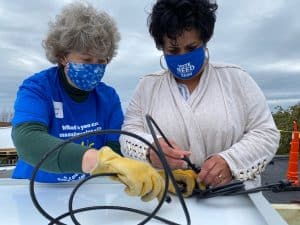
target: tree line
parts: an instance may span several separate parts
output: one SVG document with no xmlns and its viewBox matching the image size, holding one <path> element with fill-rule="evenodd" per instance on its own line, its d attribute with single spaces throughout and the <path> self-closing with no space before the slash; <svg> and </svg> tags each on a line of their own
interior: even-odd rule
<svg viewBox="0 0 300 225">
<path fill-rule="evenodd" d="M 5 122 L 5 123 L 9 122 L 8 123 L 12 121 L 13 115 L 14 115 L 13 110 L 9 110 L 3 109 L 0 114 L 0 122 Z"/>
<path fill-rule="evenodd" d="M 293 121 L 296 121 L 298 126 L 298 130 L 299 130 L 300 124 L 300 102 L 295 105 L 292 106 L 287 109 L 283 109 L 281 106 L 277 106 L 274 113 L 272 113 L 273 117 L 278 129 L 281 131 L 281 135 L 279 147 L 277 153 L 278 154 L 288 154 L 290 149 L 290 144 L 292 135 L 293 127 Z"/>
</svg>

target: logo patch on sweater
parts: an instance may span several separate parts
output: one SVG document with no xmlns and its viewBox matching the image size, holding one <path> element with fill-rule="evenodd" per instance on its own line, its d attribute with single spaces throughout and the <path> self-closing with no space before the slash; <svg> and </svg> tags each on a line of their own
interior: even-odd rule
<svg viewBox="0 0 300 225">
<path fill-rule="evenodd" d="M 63 103 L 61 102 L 57 102 L 53 101 L 54 112 L 55 114 L 55 118 L 61 119 L 64 118 L 63 109 Z"/>
</svg>

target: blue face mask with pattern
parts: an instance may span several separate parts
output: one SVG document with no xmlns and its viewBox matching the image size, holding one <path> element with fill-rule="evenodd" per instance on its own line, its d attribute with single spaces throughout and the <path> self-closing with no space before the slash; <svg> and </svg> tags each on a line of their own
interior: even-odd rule
<svg viewBox="0 0 300 225">
<path fill-rule="evenodd" d="M 100 83 L 104 75 L 106 64 L 88 64 L 78 63 L 68 62 L 67 64 L 68 72 L 68 76 L 72 82 L 74 84 L 75 84 L 78 89 L 85 91 L 90 91 L 97 87 Z"/>
<path fill-rule="evenodd" d="M 185 54 L 179 55 L 169 55 L 165 54 L 165 58 L 167 65 L 169 69 L 176 78 L 185 80 L 190 79 L 197 75 L 203 66 L 205 61 L 205 44 L 204 46 L 197 48 L 194 50 Z"/>
</svg>

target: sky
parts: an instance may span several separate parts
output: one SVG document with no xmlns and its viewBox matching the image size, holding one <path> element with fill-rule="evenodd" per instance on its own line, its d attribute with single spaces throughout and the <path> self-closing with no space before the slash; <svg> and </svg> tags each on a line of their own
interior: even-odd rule
<svg viewBox="0 0 300 225">
<path fill-rule="evenodd" d="M 208 45 L 211 62 L 222 62 L 234 64 L 241 66 L 253 77 L 264 93 L 272 112 L 275 106 L 279 105 L 285 108 L 300 102 L 300 25 L 299 20 L 300 0 L 217 0 L 219 7 L 217 13 L 217 20 L 214 35 Z M 0 112 L 13 110 L 13 104 L 19 86 L 23 80 L 33 74 L 54 65 L 46 59 L 41 43 L 45 39 L 48 28 L 48 22 L 53 21 L 64 5 L 73 1 L 71 0 L 15 0 L 11 1 L 0 0 Z M 148 33 L 146 20 L 155 0 L 89 0 L 88 2 L 98 9 L 106 11 L 115 19 L 122 37 L 119 47 L 118 54 L 112 61 L 107 68 L 104 81 L 115 88 L 119 94 L 125 109 L 141 76 L 161 70 L 159 61 L 162 53 L 155 48 L 154 42 Z"/>
</svg>

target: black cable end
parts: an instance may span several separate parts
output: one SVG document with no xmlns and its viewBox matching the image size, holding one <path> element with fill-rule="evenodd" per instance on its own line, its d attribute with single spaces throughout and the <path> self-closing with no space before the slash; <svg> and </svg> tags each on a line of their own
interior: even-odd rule
<svg viewBox="0 0 300 225">
<path fill-rule="evenodd" d="M 168 194 L 165 199 L 165 200 L 167 203 L 171 203 L 172 199 Z"/>
</svg>

